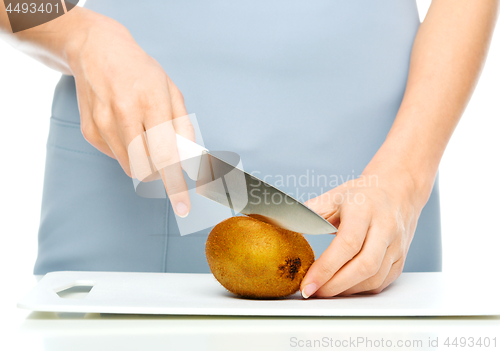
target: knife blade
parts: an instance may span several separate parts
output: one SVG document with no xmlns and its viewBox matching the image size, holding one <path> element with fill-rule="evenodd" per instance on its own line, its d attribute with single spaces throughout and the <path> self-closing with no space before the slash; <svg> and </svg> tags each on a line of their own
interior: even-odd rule
<svg viewBox="0 0 500 351">
<path fill-rule="evenodd" d="M 201 182 L 196 188 L 196 193 L 225 206 L 235 211 L 288 230 L 305 234 L 323 234 L 336 233 L 338 229 L 312 210 L 286 193 L 271 185 L 225 161 L 209 152 L 204 152 L 200 167 Z M 216 184 L 219 179 L 221 184 Z"/>
<path fill-rule="evenodd" d="M 186 160 L 189 155 L 192 161 L 184 163 L 183 167 L 190 177 L 196 181 L 196 193 L 204 197 L 230 208 L 235 214 L 240 213 L 291 231 L 307 234 L 329 234 L 337 232 L 337 228 L 315 212 L 296 199 L 277 188 L 237 167 L 239 161 L 223 159 L 223 153 L 216 154 L 178 135 L 178 147 L 181 160 Z M 201 154 L 196 162 L 192 162 L 196 147 Z M 226 156 L 232 153 L 225 153 Z M 190 152 L 187 148 L 191 148 Z"/>
</svg>

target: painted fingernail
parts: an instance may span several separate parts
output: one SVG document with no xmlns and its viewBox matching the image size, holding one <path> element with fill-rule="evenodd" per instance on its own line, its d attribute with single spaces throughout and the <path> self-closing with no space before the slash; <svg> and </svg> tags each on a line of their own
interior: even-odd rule
<svg viewBox="0 0 500 351">
<path fill-rule="evenodd" d="M 308 298 L 317 291 L 317 287 L 316 285 L 312 283 L 305 286 L 301 293 L 304 299 L 306 299 Z"/>
<path fill-rule="evenodd" d="M 187 217 L 188 213 L 188 208 L 186 204 L 182 202 L 178 202 L 176 206 L 176 213 L 179 217 L 183 218 Z"/>
</svg>

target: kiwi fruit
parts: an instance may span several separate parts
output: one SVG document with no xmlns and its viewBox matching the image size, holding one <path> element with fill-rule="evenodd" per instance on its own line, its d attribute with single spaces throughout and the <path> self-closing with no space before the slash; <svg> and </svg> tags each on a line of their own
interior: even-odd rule
<svg viewBox="0 0 500 351">
<path fill-rule="evenodd" d="M 225 220 L 216 225 L 209 234 L 206 244 L 206 256 L 211 271 L 220 284 L 233 293 L 241 297 L 257 299 L 271 299 L 284 297 L 294 293 L 299 290 L 300 284 L 307 271 L 314 261 L 314 252 L 302 234 L 283 229 L 247 216 L 237 216 Z"/>
</svg>

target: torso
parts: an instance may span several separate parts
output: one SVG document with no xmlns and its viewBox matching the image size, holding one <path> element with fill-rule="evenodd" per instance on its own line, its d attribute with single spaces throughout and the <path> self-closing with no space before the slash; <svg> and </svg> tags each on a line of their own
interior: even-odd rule
<svg viewBox="0 0 500 351">
<path fill-rule="evenodd" d="M 222 1 L 142 1 L 133 2 L 88 0 L 85 7 L 116 19 L 127 27 L 141 47 L 159 62 L 184 95 L 188 112 L 196 113 L 206 148 L 233 151 L 242 157 L 244 168 L 303 201 L 316 196 L 347 180 L 359 175 L 385 139 L 398 110 L 405 88 L 412 45 L 419 23 L 415 0 L 316 0 L 312 1 L 260 0 L 242 2 Z M 431 240 L 437 241 L 432 246 L 439 248 L 439 205 L 436 188 L 427 207 L 422 213 L 425 229 L 417 230 L 415 247 L 425 248 Z M 440 254 L 435 251 L 430 254 L 414 253 L 407 262 L 408 270 L 440 270 Z M 54 117 L 79 123 L 73 103 L 54 103 Z M 323 251 L 331 240 L 329 236 L 308 237 L 317 255 Z M 74 92 L 58 89 L 55 100 L 74 101 Z"/>
</svg>

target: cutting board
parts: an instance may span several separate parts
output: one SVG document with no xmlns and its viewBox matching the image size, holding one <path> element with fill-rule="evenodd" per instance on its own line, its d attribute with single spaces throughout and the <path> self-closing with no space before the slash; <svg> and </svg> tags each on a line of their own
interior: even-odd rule
<svg viewBox="0 0 500 351">
<path fill-rule="evenodd" d="M 453 316 L 500 315 L 500 304 L 493 294 L 487 294 L 488 289 L 484 289 L 485 281 L 466 279 L 467 285 L 458 284 L 464 280 L 441 273 L 403 273 L 400 278 L 380 294 L 324 299 L 311 299 L 305 300 L 297 293 L 287 298 L 275 300 L 253 300 L 240 298 L 226 291 L 211 274 L 148 273 L 63 271 L 47 273 L 25 297 L 18 302 L 18 307 L 35 311 L 130 314 L 197 315 L 260 316 Z M 482 291 L 478 294 L 478 283 Z"/>
</svg>

